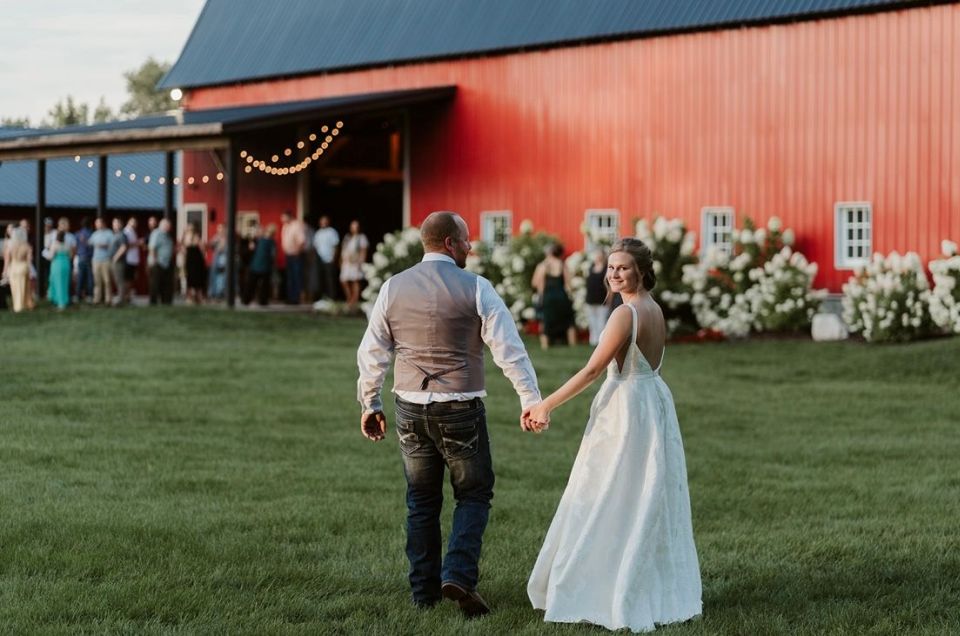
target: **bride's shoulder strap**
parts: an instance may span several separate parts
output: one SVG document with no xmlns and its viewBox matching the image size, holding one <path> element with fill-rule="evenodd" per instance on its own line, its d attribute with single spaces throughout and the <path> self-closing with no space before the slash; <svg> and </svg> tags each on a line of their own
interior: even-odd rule
<svg viewBox="0 0 960 636">
<path fill-rule="evenodd" d="M 632 325 L 631 334 L 632 342 L 636 342 L 637 337 L 638 333 L 638 312 L 635 306 L 631 303 L 624 303 L 631 308 L 632 316 Z"/>
</svg>

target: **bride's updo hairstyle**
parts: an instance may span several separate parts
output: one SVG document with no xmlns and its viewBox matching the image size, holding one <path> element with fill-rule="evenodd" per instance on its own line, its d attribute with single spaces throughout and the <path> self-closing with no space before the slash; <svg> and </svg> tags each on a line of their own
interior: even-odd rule
<svg viewBox="0 0 960 636">
<path fill-rule="evenodd" d="M 649 291 L 655 287 L 656 283 L 656 275 L 653 269 L 653 260 L 651 250 L 641 240 L 627 237 L 616 241 L 611 247 L 609 251 L 611 254 L 617 252 L 624 252 L 632 256 L 636 268 L 643 288 Z"/>
</svg>

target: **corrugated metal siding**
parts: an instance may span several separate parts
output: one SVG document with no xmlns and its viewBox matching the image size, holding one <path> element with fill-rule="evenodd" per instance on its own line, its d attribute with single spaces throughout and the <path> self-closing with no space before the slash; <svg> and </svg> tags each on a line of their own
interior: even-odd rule
<svg viewBox="0 0 960 636">
<path fill-rule="evenodd" d="M 164 187 L 156 183 L 156 178 L 165 174 L 165 157 L 163 153 L 141 153 L 108 157 L 107 205 L 111 208 L 126 209 L 162 209 L 164 205 Z M 82 156 L 80 163 L 72 159 L 47 160 L 47 205 L 55 207 L 97 207 L 98 157 Z M 37 184 L 37 164 L 34 160 L 0 163 L 0 206 L 36 206 Z M 141 178 L 146 175 L 152 175 L 152 183 L 144 183 Z M 130 181 L 128 176 L 131 172 L 138 175 L 137 181 Z M 123 170 L 124 178 L 114 177 L 117 169 Z M 95 162 L 92 168 L 87 167 L 88 160 Z"/>
<path fill-rule="evenodd" d="M 906 4 L 903 0 L 619 0 L 379 0 L 287 0 L 271 3 L 258 0 L 208 0 L 178 61 L 160 84 L 166 88 L 208 85 L 263 78 L 552 45 L 561 43 L 808 18 L 845 12 L 875 10 Z"/>
<path fill-rule="evenodd" d="M 441 119 L 416 125 L 412 140 L 412 221 L 417 224 L 432 209 L 453 209 L 464 213 L 476 237 L 481 210 L 512 209 L 515 228 L 525 217 L 577 248 L 583 244 L 578 230 L 586 208 L 619 208 L 626 233 L 635 218 L 660 214 L 683 218 L 698 231 L 702 206 L 729 205 L 735 207 L 738 227 L 746 215 L 763 224 L 774 214 L 797 231 L 800 249 L 821 265 L 817 283 L 837 291 L 850 273 L 834 270 L 834 204 L 838 201 L 871 201 L 874 212 L 874 249 L 918 250 L 925 259 L 937 256 L 940 239 L 960 237 L 960 5 L 943 6 L 735 31 L 717 31 L 452 62 L 440 62 L 195 91 L 190 102 L 197 108 L 457 83 L 459 96 Z"/>
</svg>

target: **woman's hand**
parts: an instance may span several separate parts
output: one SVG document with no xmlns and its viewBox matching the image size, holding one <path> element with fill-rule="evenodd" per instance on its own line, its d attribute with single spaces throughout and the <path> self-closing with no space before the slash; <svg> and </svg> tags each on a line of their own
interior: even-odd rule
<svg viewBox="0 0 960 636">
<path fill-rule="evenodd" d="M 521 421 L 521 428 L 526 431 L 538 433 L 543 431 L 549 428 L 551 410 L 543 401 L 531 407 L 525 409 L 522 414 Z"/>
</svg>

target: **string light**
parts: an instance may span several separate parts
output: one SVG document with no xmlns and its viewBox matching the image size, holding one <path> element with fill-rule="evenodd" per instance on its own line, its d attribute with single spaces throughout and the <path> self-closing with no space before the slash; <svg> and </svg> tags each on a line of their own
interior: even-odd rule
<svg viewBox="0 0 960 636">
<path fill-rule="evenodd" d="M 263 173 L 275 176 L 285 176 L 298 173 L 306 169 L 313 161 L 317 161 L 329 147 L 339 134 L 344 125 L 343 121 L 337 120 L 333 126 L 321 125 L 320 132 L 325 136 L 321 138 L 316 132 L 310 132 L 305 139 L 296 140 L 295 147 L 299 150 L 309 153 L 296 163 L 285 165 L 268 165 L 267 161 L 256 158 L 253 153 L 245 149 L 241 150 L 239 156 L 247 162 L 244 172 L 248 174 L 256 169 Z M 281 160 L 280 153 L 270 155 L 269 164 L 278 164 Z M 282 150 L 283 157 L 292 157 L 293 153 L 292 147 L 287 147 Z M 322 139 L 319 147 L 314 147 L 311 151 L 307 146 L 307 141 L 315 142 Z"/>
<path fill-rule="evenodd" d="M 310 153 L 294 164 L 285 165 L 269 166 L 266 161 L 255 158 L 253 154 L 245 149 L 240 151 L 239 156 L 247 162 L 243 169 L 246 174 L 252 173 L 254 168 L 261 172 L 275 176 L 285 176 L 298 173 L 306 169 L 313 162 L 318 160 L 329 147 L 345 124 L 341 121 L 337 121 L 333 127 L 325 125 L 320 126 L 320 132 L 325 135 L 319 147 L 314 147 L 312 153 L 307 146 L 307 141 L 300 139 L 295 144 L 296 149 Z M 145 174 L 141 179 L 144 184 L 156 183 L 164 186 L 168 180 L 163 177 L 154 178 Z M 186 179 L 186 183 L 192 186 L 196 184 L 198 178 L 204 184 L 208 184 L 211 179 L 210 175 L 203 175 L 198 177 L 191 176 Z M 315 142 L 321 137 L 315 132 L 310 132 L 305 138 L 310 142 Z M 288 158 L 293 156 L 293 147 L 283 148 L 283 155 Z M 217 172 L 214 176 L 219 183 L 225 180 L 224 172 Z M 270 158 L 271 163 L 278 163 L 280 159 L 280 154 L 272 154 Z M 137 175 L 132 172 L 126 175 L 131 182 L 137 182 Z M 123 170 L 117 168 L 114 172 L 115 177 L 120 178 L 125 175 Z M 173 177 L 172 184 L 176 186 L 181 184 L 181 177 Z M 96 161 L 90 160 L 86 162 L 87 168 L 94 168 Z M 82 155 L 74 155 L 74 162 L 79 164 L 82 160 Z"/>
</svg>

